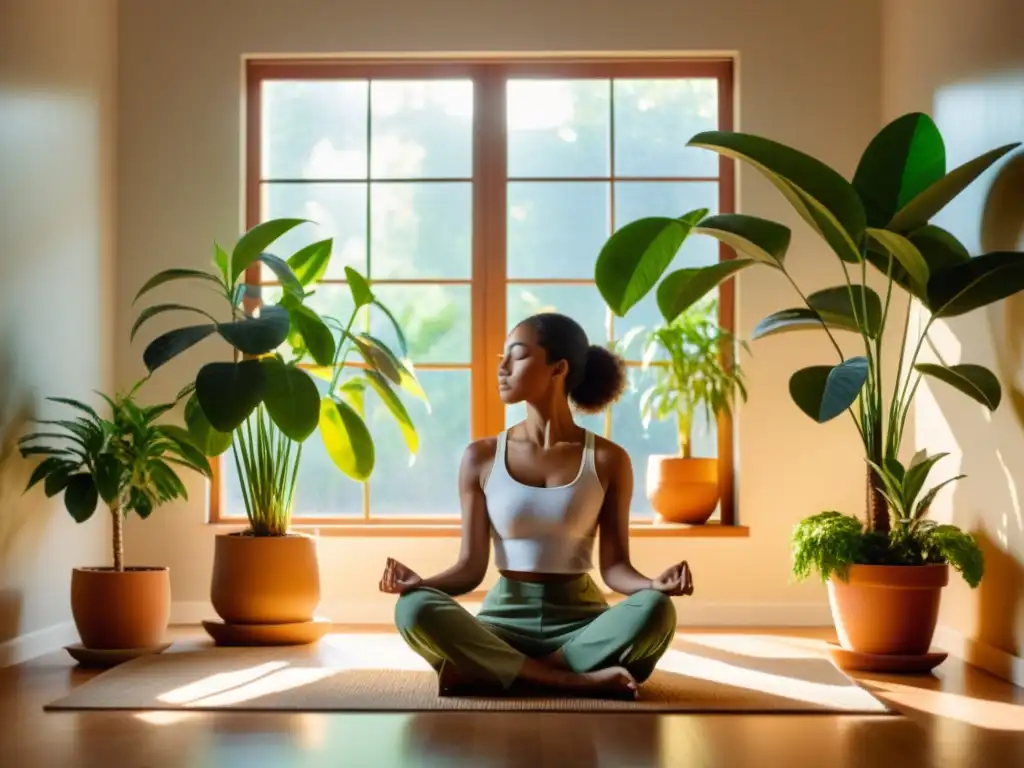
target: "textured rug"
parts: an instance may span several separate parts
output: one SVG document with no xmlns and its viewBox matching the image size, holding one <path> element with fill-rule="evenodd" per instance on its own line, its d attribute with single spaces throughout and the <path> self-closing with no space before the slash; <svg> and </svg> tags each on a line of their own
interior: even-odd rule
<svg viewBox="0 0 1024 768">
<path fill-rule="evenodd" d="M 113 668 L 74 688 L 70 694 L 46 706 L 46 710 L 313 711 L 426 711 L 433 710 L 796 713 L 892 714 L 892 710 L 822 657 L 822 651 L 798 640 L 767 636 L 695 635 L 677 639 L 635 701 L 528 695 L 438 697 L 436 674 L 395 635 L 332 634 L 313 646 L 228 648 L 176 644 L 162 654 L 140 657 Z"/>
</svg>

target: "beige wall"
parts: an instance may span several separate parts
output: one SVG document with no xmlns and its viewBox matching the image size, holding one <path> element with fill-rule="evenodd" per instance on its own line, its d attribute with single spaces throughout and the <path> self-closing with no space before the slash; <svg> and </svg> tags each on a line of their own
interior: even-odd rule
<svg viewBox="0 0 1024 768">
<path fill-rule="evenodd" d="M 525 0 L 515 3 L 481 3 L 474 0 L 308 3 L 279 0 L 150 0 L 122 4 L 119 127 L 119 287 L 115 336 L 118 380 L 125 383 L 142 372 L 141 348 L 127 345 L 132 294 L 151 273 L 170 266 L 205 267 L 213 238 L 231 242 L 241 227 L 241 59 L 244 54 L 297 54 L 432 51 L 603 51 L 738 52 L 739 127 L 800 146 L 849 175 L 880 120 L 880 4 L 871 0 L 720 1 L 701 5 L 667 0 Z M 697 595 L 680 610 L 681 621 L 829 622 L 821 585 L 790 585 L 788 536 L 797 519 L 825 508 L 863 509 L 859 445 L 847 419 L 823 427 L 812 424 L 788 402 L 787 380 L 794 368 L 831 358 L 823 338 L 773 339 L 758 344 L 747 368 L 754 389 L 739 418 L 739 517 L 752 530 L 749 539 L 640 539 L 632 547 L 640 568 L 653 573 L 685 556 L 695 569 Z M 336 619 L 388 620 L 393 600 L 374 592 L 386 556 L 394 556 L 425 573 L 448 566 L 457 553 L 457 539 L 323 539 L 324 609 Z M 178 618 L 206 616 L 215 529 L 205 526 L 205 488 L 191 479 L 192 502 L 162 511 L 145 523 L 130 523 L 131 561 L 169 564 Z M 744 211 L 790 221 L 796 231 L 790 264 L 807 291 L 842 281 L 834 261 L 761 177 L 742 176 L 739 203 Z M 739 286 L 739 328 L 745 336 L 766 313 L 790 305 L 794 298 L 783 281 L 761 269 L 744 277 Z M 183 368 L 173 364 L 161 373 L 153 393 L 170 394 L 181 384 Z"/>
<path fill-rule="evenodd" d="M 22 461 L 11 444 L 29 414 L 54 416 L 55 409 L 42 398 L 59 395 L 96 400 L 89 391 L 113 384 L 112 332 L 113 304 L 114 145 L 116 73 L 116 3 L 85 0 L 0 0 L 0 203 L 0 540 L 0 643 L 69 621 L 69 572 L 74 565 L 107 564 L 109 522 L 103 514 L 79 527 L 70 519 L 59 500 L 50 503 L 38 489 L 21 496 L 32 465 Z"/>
<path fill-rule="evenodd" d="M 991 308 L 939 324 L 933 336 L 946 363 L 976 362 L 999 373 L 1005 396 L 999 411 L 991 415 L 968 399 L 940 384 L 921 386 L 916 405 L 916 446 L 953 454 L 938 465 L 943 474 L 959 472 L 969 475 L 937 500 L 933 515 L 942 522 L 952 522 L 981 536 L 987 558 L 988 574 L 977 591 L 971 591 L 957 576 L 945 595 L 940 621 L 955 632 L 1009 654 L 1024 656 L 1024 412 L 1024 338 L 1024 297 L 1019 296 Z M 1024 140 L 1024 45 L 1020 37 L 1024 13 L 1019 0 L 892 0 L 886 3 L 883 101 L 885 119 L 913 109 L 931 113 L 945 136 L 949 168 L 1002 144 Z M 941 223 L 958 235 L 973 254 L 988 249 L 1024 249 L 1024 186 L 1016 187 L 1017 237 L 995 244 L 982 243 L 981 219 L 988 193 L 1004 162 L 981 178 L 942 214 Z"/>
</svg>

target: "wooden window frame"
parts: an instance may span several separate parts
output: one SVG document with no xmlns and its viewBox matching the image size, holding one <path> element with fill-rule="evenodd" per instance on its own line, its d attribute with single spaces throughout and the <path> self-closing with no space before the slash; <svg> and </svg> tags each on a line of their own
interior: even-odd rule
<svg viewBox="0 0 1024 768">
<path fill-rule="evenodd" d="M 469 284 L 471 307 L 470 361 L 468 365 L 417 364 L 417 370 L 470 370 L 471 385 L 471 440 L 495 434 L 504 428 L 505 413 L 494 380 L 493 362 L 504 347 L 507 286 L 511 284 L 593 285 L 592 279 L 508 279 L 506 260 L 506 216 L 486 216 L 484 211 L 507 210 L 505 106 L 503 80 L 516 77 L 559 79 L 590 78 L 713 78 L 718 81 L 719 129 L 734 129 L 734 61 L 730 58 L 598 57 L 472 57 L 447 58 L 248 59 L 245 68 L 245 219 L 247 228 L 261 222 L 261 84 L 272 79 L 472 79 L 475 83 L 472 180 L 473 222 L 471 276 L 468 280 L 420 279 L 376 280 L 375 284 Z M 631 532 L 638 535 L 745 536 L 748 530 L 736 522 L 735 423 L 728 413 L 718 418 L 718 460 L 721 497 L 720 521 L 700 526 L 676 526 L 639 519 L 630 521 Z M 293 516 L 294 527 L 331 535 L 399 535 L 458 536 L 460 525 L 458 510 L 448 517 L 370 517 L 365 500 L 363 518 Z M 591 179 L 546 177 L 537 181 L 608 181 L 611 187 L 613 228 L 622 224 L 614 222 L 614 181 L 686 182 L 717 181 L 720 213 L 735 211 L 735 162 L 720 154 L 717 177 L 616 177 L 613 150 L 610 176 Z M 221 506 L 221 460 L 215 461 L 209 501 L 209 523 L 241 526 L 246 520 L 224 515 Z M 719 323 L 728 330 L 735 331 L 735 281 L 729 281 L 719 288 Z M 259 264 L 247 271 L 247 282 L 262 285 Z M 735 258 L 731 249 L 719 243 L 719 260 Z M 723 360 L 732 364 L 733 347 L 723 344 Z M 641 480 L 645 469 L 633 467 Z"/>
</svg>

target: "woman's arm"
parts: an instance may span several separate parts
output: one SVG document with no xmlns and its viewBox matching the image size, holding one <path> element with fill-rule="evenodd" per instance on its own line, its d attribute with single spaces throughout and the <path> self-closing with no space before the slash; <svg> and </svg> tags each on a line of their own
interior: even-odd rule
<svg viewBox="0 0 1024 768">
<path fill-rule="evenodd" d="M 626 595 L 654 587 L 654 582 L 636 570 L 630 562 L 629 549 L 629 516 L 633 490 L 633 471 L 630 458 L 622 448 L 612 443 L 604 441 L 602 456 L 598 461 L 598 466 L 608 478 L 604 504 L 600 513 L 600 569 L 602 578 L 606 585 L 616 592 Z"/>
<path fill-rule="evenodd" d="M 459 559 L 451 568 L 421 581 L 418 586 L 434 588 L 453 596 L 461 595 L 472 591 L 482 582 L 488 566 L 490 553 L 489 524 L 482 480 L 482 471 L 493 459 L 496 447 L 494 438 L 475 441 L 469 445 L 462 457 L 459 473 L 459 493 L 462 512 L 462 541 Z"/>
</svg>

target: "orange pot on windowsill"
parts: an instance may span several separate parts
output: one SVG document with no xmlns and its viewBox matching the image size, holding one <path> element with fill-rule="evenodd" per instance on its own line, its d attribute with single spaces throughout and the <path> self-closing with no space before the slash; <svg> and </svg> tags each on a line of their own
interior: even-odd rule
<svg viewBox="0 0 1024 768">
<path fill-rule="evenodd" d="M 647 475 L 647 495 L 652 507 L 662 522 L 696 525 L 705 524 L 719 504 L 720 496 L 718 465 L 717 459 L 701 458 L 684 458 L 677 455 L 651 455 L 648 460 Z"/>
</svg>

